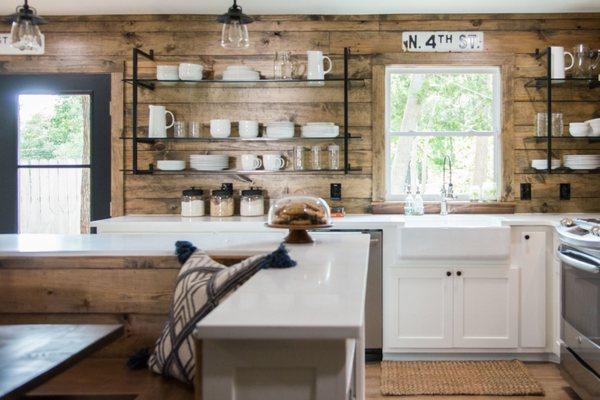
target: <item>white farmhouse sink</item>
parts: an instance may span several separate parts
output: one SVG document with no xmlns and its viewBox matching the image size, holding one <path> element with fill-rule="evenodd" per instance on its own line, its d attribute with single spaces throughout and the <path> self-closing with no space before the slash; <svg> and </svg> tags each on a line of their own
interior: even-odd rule
<svg viewBox="0 0 600 400">
<path fill-rule="evenodd" d="M 469 260 L 496 261 L 508 259 L 510 252 L 510 227 L 502 226 L 500 218 L 485 216 L 452 215 L 448 216 L 435 216 L 406 217 L 405 226 L 400 229 L 398 255 L 401 260 L 417 260 L 421 261 L 432 260 Z"/>
</svg>

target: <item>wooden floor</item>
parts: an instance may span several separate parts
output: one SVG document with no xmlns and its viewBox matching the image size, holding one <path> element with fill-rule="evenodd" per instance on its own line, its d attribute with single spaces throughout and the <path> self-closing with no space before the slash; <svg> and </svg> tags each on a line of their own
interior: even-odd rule
<svg viewBox="0 0 600 400">
<path fill-rule="evenodd" d="M 57 377 L 36 390 L 33 394 L 38 395 L 74 394 L 113 395 L 130 395 L 132 400 L 193 400 L 193 391 L 189 388 L 174 381 L 161 378 L 145 370 L 137 371 L 130 371 L 125 366 L 125 360 L 119 359 L 88 359 Z M 469 399 L 474 400 L 493 399 L 514 400 L 523 399 L 566 400 L 578 398 L 562 378 L 556 365 L 549 363 L 527 363 L 528 368 L 544 389 L 546 396 L 542 397 L 460 396 L 410 396 L 400 397 L 382 396 L 379 391 L 380 363 L 368 363 L 366 373 L 366 400 L 388 400 L 402 398 L 413 400 L 433 399 L 438 400 L 452 400 Z"/>
</svg>

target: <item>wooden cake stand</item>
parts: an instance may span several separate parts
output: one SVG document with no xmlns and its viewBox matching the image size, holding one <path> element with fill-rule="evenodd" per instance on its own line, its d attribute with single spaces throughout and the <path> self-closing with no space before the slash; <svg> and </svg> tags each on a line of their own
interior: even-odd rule
<svg viewBox="0 0 600 400">
<path fill-rule="evenodd" d="M 314 225 L 286 225 L 270 224 L 266 224 L 267 227 L 278 229 L 289 229 L 289 234 L 284 238 L 284 243 L 293 244 L 307 244 L 314 243 L 314 241 L 307 231 L 313 229 L 322 229 L 331 227 L 332 225 L 328 224 Z"/>
</svg>

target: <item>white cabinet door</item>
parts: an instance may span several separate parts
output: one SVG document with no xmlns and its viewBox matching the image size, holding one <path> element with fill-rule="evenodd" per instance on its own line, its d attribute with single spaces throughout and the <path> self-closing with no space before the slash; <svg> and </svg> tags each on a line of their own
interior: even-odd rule
<svg viewBox="0 0 600 400">
<path fill-rule="evenodd" d="M 515 268 L 482 266 L 478 267 L 454 268 L 454 348 L 516 348 L 518 344 L 518 338 L 519 270 Z"/>
<path fill-rule="evenodd" d="M 547 236 L 545 231 L 541 230 L 536 231 L 528 228 L 515 228 L 512 236 L 513 266 L 520 268 L 520 347 L 527 348 L 546 348 L 546 306 L 547 298 L 546 291 L 547 279 L 546 275 L 547 263 Z"/>
<path fill-rule="evenodd" d="M 389 310 L 390 322 L 386 324 L 386 347 L 419 348 L 446 348 L 452 346 L 452 277 L 450 268 L 422 268 L 398 268 L 389 270 L 386 292 L 390 295 L 385 301 L 391 301 Z"/>
</svg>

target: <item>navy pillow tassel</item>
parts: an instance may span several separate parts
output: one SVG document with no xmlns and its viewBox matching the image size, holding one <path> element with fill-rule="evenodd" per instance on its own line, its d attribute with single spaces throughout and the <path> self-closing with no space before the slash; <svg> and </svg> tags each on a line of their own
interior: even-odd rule
<svg viewBox="0 0 600 400">
<path fill-rule="evenodd" d="M 191 242 L 187 241 L 177 241 L 175 244 L 176 248 L 176 252 L 179 262 L 183 265 L 188 259 L 197 249 Z"/>
<path fill-rule="evenodd" d="M 279 245 L 278 249 L 265 257 L 260 266 L 261 269 L 276 268 L 288 268 L 296 266 L 297 262 L 291 259 L 287 250 L 283 243 Z"/>
</svg>

